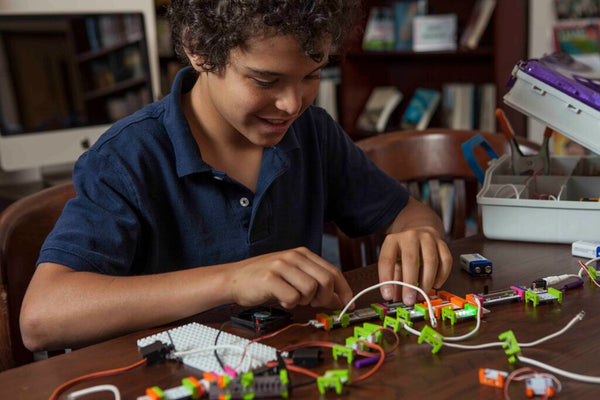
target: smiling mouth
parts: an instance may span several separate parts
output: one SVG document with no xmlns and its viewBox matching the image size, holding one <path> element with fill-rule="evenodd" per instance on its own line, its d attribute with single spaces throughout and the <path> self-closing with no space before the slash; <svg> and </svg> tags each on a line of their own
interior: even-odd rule
<svg viewBox="0 0 600 400">
<path fill-rule="evenodd" d="M 273 119 L 261 118 L 265 121 L 271 124 L 276 125 L 285 125 L 288 121 L 289 120 Z"/>
</svg>

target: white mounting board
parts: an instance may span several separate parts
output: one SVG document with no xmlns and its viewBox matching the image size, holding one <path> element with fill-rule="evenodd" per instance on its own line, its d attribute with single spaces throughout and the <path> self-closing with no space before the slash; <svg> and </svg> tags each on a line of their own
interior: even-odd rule
<svg viewBox="0 0 600 400">
<path fill-rule="evenodd" d="M 176 352 L 180 352 L 199 349 L 207 349 L 207 350 L 192 354 L 182 356 L 182 362 L 189 366 L 205 372 L 214 372 L 218 374 L 224 374 L 214 354 L 212 348 L 215 344 L 215 339 L 220 330 L 197 323 L 191 323 L 176 328 L 143 338 L 137 341 L 138 348 L 149 345 L 158 340 L 166 344 L 173 344 Z M 247 354 L 237 371 L 244 372 L 265 366 L 267 362 L 276 360 L 277 349 L 260 343 L 253 343 L 247 347 Z M 234 368 L 240 364 L 242 350 L 226 348 L 217 350 L 220 358 L 224 365 Z M 223 331 L 219 336 L 217 345 L 233 345 L 242 349 L 251 341 L 244 338 Z"/>
</svg>

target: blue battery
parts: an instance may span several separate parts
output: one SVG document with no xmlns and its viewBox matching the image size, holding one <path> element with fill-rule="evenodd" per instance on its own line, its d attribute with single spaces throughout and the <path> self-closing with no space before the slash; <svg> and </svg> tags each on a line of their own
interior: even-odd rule
<svg viewBox="0 0 600 400">
<path fill-rule="evenodd" d="M 473 253 L 469 254 L 460 254 L 460 263 L 462 268 L 471 275 L 477 277 L 484 276 L 488 276 L 492 274 L 493 269 L 492 262 L 478 253 Z"/>
</svg>

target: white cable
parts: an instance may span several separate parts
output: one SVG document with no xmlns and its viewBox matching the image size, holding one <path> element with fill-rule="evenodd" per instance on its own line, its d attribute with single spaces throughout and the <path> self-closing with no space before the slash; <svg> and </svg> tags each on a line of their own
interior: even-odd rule
<svg viewBox="0 0 600 400">
<path fill-rule="evenodd" d="M 561 197 L 563 193 L 566 188 L 566 185 L 561 185 L 561 187 L 556 200 L 559 201 L 561 200 Z"/>
<path fill-rule="evenodd" d="M 446 343 L 448 342 L 461 341 L 466 339 L 470 337 L 476 333 L 479 329 L 481 320 L 481 311 L 480 313 L 481 305 L 479 299 L 476 297 L 474 297 L 478 307 L 479 311 L 477 312 L 476 323 L 475 329 L 466 334 L 461 336 L 451 337 L 443 337 L 444 343 L 450 347 L 454 347 L 458 346 L 451 343 Z M 403 328 L 413 335 L 420 336 L 421 332 L 408 326 L 404 323 Z M 497 342 L 501 345 L 503 343 Z M 493 347 L 492 345 L 488 347 Z"/>
<path fill-rule="evenodd" d="M 593 383 L 600 384 L 600 377 L 591 376 L 578 374 L 563 370 L 541 362 L 525 357 L 521 356 L 517 356 L 518 360 L 524 363 L 538 367 L 549 371 L 555 374 L 559 375 L 575 380 L 588 383 Z"/>
<path fill-rule="evenodd" d="M 590 267 L 592 263 L 596 262 L 600 260 L 600 257 L 596 257 L 589 260 L 585 263 L 583 264 L 587 267 Z M 578 272 L 578 277 L 583 280 L 584 279 L 583 275 L 585 271 L 584 270 L 583 268 L 580 268 Z M 595 280 L 590 277 L 586 275 L 586 276 L 591 279 L 589 280 L 597 286 L 600 287 L 600 284 Z"/>
<path fill-rule="evenodd" d="M 509 183 L 502 185 L 497 189 L 493 196 L 493 197 L 497 198 L 501 190 L 508 186 L 509 187 L 510 187 L 514 190 L 516 199 L 520 199 L 520 195 L 518 190 L 516 186 L 514 184 Z"/>
<path fill-rule="evenodd" d="M 416 286 L 399 281 L 385 281 L 367 288 L 363 290 L 353 297 L 347 304 L 337 317 L 339 321 L 347 311 L 350 306 L 360 297 L 364 294 L 370 291 L 385 285 L 392 285 L 405 286 L 415 290 L 422 294 L 426 301 L 428 306 L 430 321 L 432 327 L 437 327 L 437 321 L 435 317 L 432 305 L 428 295 L 420 288 Z"/>
<path fill-rule="evenodd" d="M 109 391 L 113 393 L 115 400 L 120 400 L 121 398 L 119 390 L 116 386 L 108 384 L 102 384 L 104 385 L 99 385 L 77 391 L 70 393 L 67 397 L 68 400 L 73 400 L 82 396 L 93 393 L 104 391 Z"/>
<path fill-rule="evenodd" d="M 541 279 L 545 280 L 548 286 L 553 286 L 563 281 L 567 280 L 571 278 L 581 278 L 577 275 L 573 274 L 562 274 L 564 275 L 553 276 L 549 276 Z"/>
<path fill-rule="evenodd" d="M 563 334 L 569 329 L 577 322 L 582 320 L 585 315 L 585 311 L 581 311 L 564 327 L 560 330 L 554 333 L 532 342 L 526 343 L 519 343 L 519 347 L 533 347 Z"/>
<path fill-rule="evenodd" d="M 563 334 L 569 329 L 577 322 L 583 319 L 585 312 L 581 311 L 564 327 L 560 330 L 552 334 L 546 336 L 535 341 L 527 343 L 517 343 L 521 347 L 531 347 L 536 346 L 540 344 L 556 337 Z M 451 343 L 444 343 L 444 345 L 454 348 L 475 350 L 478 349 L 482 349 L 500 346 L 501 347 L 505 342 L 491 342 L 486 344 L 474 345 L 462 345 Z"/>
<path fill-rule="evenodd" d="M 451 342 L 455 342 L 464 340 L 472 336 L 477 333 L 480 327 L 482 309 L 481 304 L 478 297 L 477 296 L 473 296 L 474 299 L 477 304 L 477 308 L 476 325 L 474 329 L 466 334 L 461 336 L 451 337 L 444 337 L 444 342 L 450 341 Z"/>
<path fill-rule="evenodd" d="M 223 345 L 210 346 L 183 351 L 175 352 L 174 351 L 173 356 L 177 357 L 181 357 L 187 355 L 189 355 L 201 352 L 218 350 L 223 349 L 231 349 L 238 350 L 242 354 L 244 354 L 244 347 L 235 345 L 221 344 Z M 244 357 L 248 359 L 248 365 L 251 366 L 253 361 L 251 353 L 247 351 Z"/>
<path fill-rule="evenodd" d="M 598 261 L 600 261 L 600 257 L 595 257 L 597 258 L 593 258 L 589 260 L 585 263 L 586 266 L 590 266 L 591 263 Z"/>
<path fill-rule="evenodd" d="M 597 258 L 593 258 L 584 263 L 584 265 L 590 267 L 593 262 L 600 261 L 600 257 L 595 257 Z M 584 272 L 580 267 L 578 274 L 579 278 L 583 278 L 583 274 Z"/>
</svg>

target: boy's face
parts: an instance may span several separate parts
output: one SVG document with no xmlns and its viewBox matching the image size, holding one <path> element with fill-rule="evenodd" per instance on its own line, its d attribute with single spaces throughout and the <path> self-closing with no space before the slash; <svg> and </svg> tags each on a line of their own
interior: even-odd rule
<svg viewBox="0 0 600 400">
<path fill-rule="evenodd" d="M 328 41 L 323 42 L 323 61 L 316 62 L 305 55 L 292 36 L 279 36 L 253 38 L 242 48 L 234 48 L 230 54 L 230 62 L 223 71 L 216 73 L 202 73 L 199 82 L 201 86 L 199 110 L 202 125 L 213 134 L 225 135 L 237 142 L 241 140 L 257 146 L 268 147 L 275 145 L 280 141 L 294 120 L 299 117 L 314 100 L 318 91 L 321 69 L 326 63 L 328 58 Z"/>
</svg>

